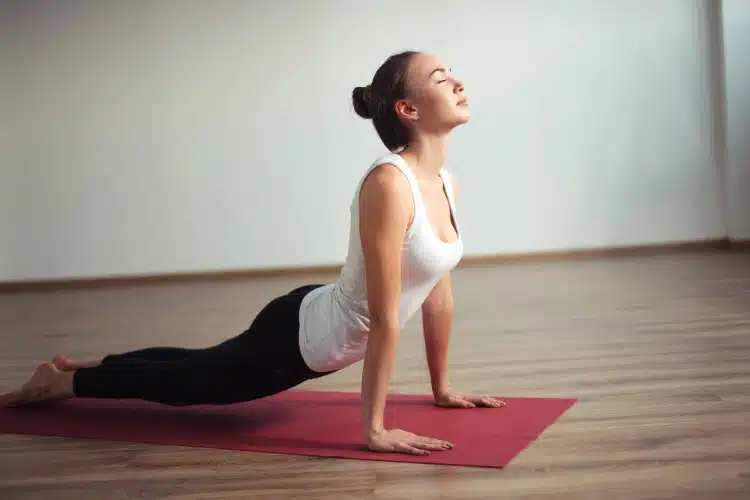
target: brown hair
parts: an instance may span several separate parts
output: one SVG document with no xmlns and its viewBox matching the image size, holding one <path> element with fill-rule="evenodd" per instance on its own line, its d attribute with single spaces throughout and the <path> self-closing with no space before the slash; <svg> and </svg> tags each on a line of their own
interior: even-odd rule
<svg viewBox="0 0 750 500">
<path fill-rule="evenodd" d="M 373 124 L 381 140 L 390 151 L 395 151 L 407 146 L 409 139 L 409 133 L 407 127 L 399 120 L 394 108 L 397 101 L 406 97 L 409 65 L 412 57 L 419 53 L 415 51 L 405 51 L 390 56 L 377 70 L 371 83 L 365 87 L 355 87 L 352 92 L 352 98 L 354 110 L 360 117 L 373 120 Z"/>
</svg>

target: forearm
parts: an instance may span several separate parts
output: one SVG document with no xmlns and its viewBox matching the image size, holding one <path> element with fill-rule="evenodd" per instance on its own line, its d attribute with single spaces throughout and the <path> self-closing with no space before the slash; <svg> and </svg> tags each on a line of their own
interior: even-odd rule
<svg viewBox="0 0 750 500">
<path fill-rule="evenodd" d="M 366 439 L 384 430 L 384 412 L 386 401 L 389 381 L 392 371 L 398 337 L 398 328 L 391 326 L 374 326 L 369 333 L 368 343 L 363 363 L 362 384 L 362 400 L 363 432 Z"/>
<path fill-rule="evenodd" d="M 449 390 L 448 367 L 448 353 L 452 326 L 453 312 L 452 304 L 448 303 L 437 307 L 427 307 L 423 309 L 423 323 L 426 354 L 433 394 L 435 397 Z"/>
</svg>

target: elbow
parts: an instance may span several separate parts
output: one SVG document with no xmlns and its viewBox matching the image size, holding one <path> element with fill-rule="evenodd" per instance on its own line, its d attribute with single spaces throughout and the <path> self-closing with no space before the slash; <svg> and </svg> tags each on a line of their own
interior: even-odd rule
<svg viewBox="0 0 750 500">
<path fill-rule="evenodd" d="M 444 299 L 427 301 L 423 304 L 422 309 L 424 314 L 431 317 L 440 317 L 448 315 L 452 316 L 454 312 L 455 306 L 452 298 L 449 297 Z"/>
<path fill-rule="evenodd" d="M 397 309 L 393 307 L 387 308 L 370 308 L 370 332 L 380 336 L 390 337 L 397 336 L 400 329 L 400 324 Z"/>
<path fill-rule="evenodd" d="M 365 357 L 364 371 L 363 376 L 367 376 L 368 373 L 379 373 L 384 370 L 388 371 L 394 357 L 399 338 L 399 329 L 398 322 L 389 316 L 381 317 L 376 315 L 371 318 Z"/>
<path fill-rule="evenodd" d="M 398 317 L 392 314 L 372 314 L 370 321 L 370 332 L 377 332 L 377 334 L 385 336 L 397 336 L 400 328 L 399 324 Z"/>
</svg>

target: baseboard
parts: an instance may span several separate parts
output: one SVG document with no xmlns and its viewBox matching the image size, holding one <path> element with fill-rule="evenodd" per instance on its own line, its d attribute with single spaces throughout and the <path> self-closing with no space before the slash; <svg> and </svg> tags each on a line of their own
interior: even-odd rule
<svg viewBox="0 0 750 500">
<path fill-rule="evenodd" d="M 498 265 L 531 262 L 607 259 L 619 257 L 632 257 L 658 255 L 693 253 L 712 251 L 725 251 L 734 248 L 728 239 L 723 238 L 665 243 L 583 249 L 531 252 L 526 253 L 477 256 L 464 259 L 463 265 L 491 264 Z"/>
<path fill-rule="evenodd" d="M 148 275 L 109 276 L 47 280 L 36 280 L 0 282 L 0 293 L 45 292 L 76 288 L 94 288 L 187 282 L 197 282 L 291 277 L 340 273 L 341 265 L 337 265 L 219 271 L 172 273 Z M 505 265 L 517 263 L 594 259 L 712 251 L 723 250 L 743 250 L 750 249 L 750 240 L 732 241 L 722 238 L 716 239 L 660 244 L 627 246 L 604 248 L 557 251 L 547 251 L 512 254 L 482 255 L 465 257 L 459 267 L 466 267 L 480 265 Z"/>
<path fill-rule="evenodd" d="M 750 239 L 745 239 L 741 240 L 729 240 L 729 248 L 734 251 L 750 251 Z"/>
<path fill-rule="evenodd" d="M 99 288 L 163 284 L 213 282 L 249 279 L 277 278 L 335 273 L 341 271 L 341 265 L 330 265 L 328 266 L 306 266 L 296 267 L 205 271 L 136 275 L 90 277 L 59 279 L 0 282 L 0 293 L 45 292 L 67 289 Z"/>
</svg>

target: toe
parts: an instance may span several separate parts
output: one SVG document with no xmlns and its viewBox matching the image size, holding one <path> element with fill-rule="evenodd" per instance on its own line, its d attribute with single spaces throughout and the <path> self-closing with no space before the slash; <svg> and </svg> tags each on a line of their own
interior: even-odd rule
<svg viewBox="0 0 750 500">
<path fill-rule="evenodd" d="M 24 398 L 23 391 L 18 390 L 6 394 L 0 395 L 0 408 L 8 408 L 12 407 L 17 406 L 23 403 Z"/>
<path fill-rule="evenodd" d="M 74 363 L 71 357 L 64 355 L 57 355 L 52 359 L 52 364 L 54 365 L 59 369 L 63 370 L 68 368 Z"/>
</svg>

